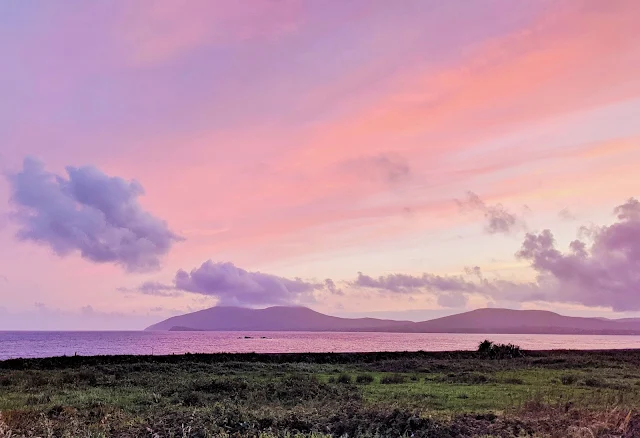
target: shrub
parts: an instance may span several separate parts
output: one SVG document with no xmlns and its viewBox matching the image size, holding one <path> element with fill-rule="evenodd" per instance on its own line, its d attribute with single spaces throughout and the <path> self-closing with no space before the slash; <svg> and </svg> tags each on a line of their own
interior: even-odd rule
<svg viewBox="0 0 640 438">
<path fill-rule="evenodd" d="M 524 384 L 524 380 L 520 378 L 515 377 L 511 377 L 509 378 L 505 378 L 503 381 L 504 383 L 509 384 L 521 385 Z"/>
<path fill-rule="evenodd" d="M 344 373 L 342 373 L 336 378 L 337 383 L 345 384 L 349 384 L 352 383 L 352 376 L 348 374 Z"/>
<path fill-rule="evenodd" d="M 361 374 L 356 377 L 356 383 L 363 384 L 369 384 L 373 382 L 374 381 L 374 377 L 372 375 L 368 374 Z"/>
<path fill-rule="evenodd" d="M 465 384 L 483 384 L 488 383 L 492 380 L 484 374 L 480 373 L 472 372 L 471 373 L 465 372 L 459 373 L 450 373 L 445 376 L 440 377 L 438 380 L 448 383 Z"/>
<path fill-rule="evenodd" d="M 560 379 L 561 383 L 564 385 L 571 385 L 576 383 L 577 381 L 577 377 L 574 375 L 562 375 Z"/>
<path fill-rule="evenodd" d="M 584 384 L 589 387 L 597 387 L 601 388 L 606 386 L 606 384 L 603 380 L 596 378 L 589 378 L 585 379 Z"/>
<path fill-rule="evenodd" d="M 77 375 L 79 381 L 84 382 L 89 385 L 93 386 L 97 385 L 97 376 L 94 370 L 85 369 L 78 372 Z"/>
<path fill-rule="evenodd" d="M 49 403 L 51 400 L 50 396 L 47 394 L 42 393 L 40 394 L 33 394 L 28 396 L 25 402 L 26 404 L 31 406 L 33 405 L 37 405 Z"/>
<path fill-rule="evenodd" d="M 478 352 L 484 354 L 489 354 L 494 347 L 494 343 L 493 342 L 488 340 L 485 340 L 479 344 L 478 348 Z"/>
<path fill-rule="evenodd" d="M 383 384 L 401 384 L 406 382 L 406 380 L 405 376 L 398 374 L 393 374 L 391 375 L 387 375 L 383 377 L 382 378 L 380 382 Z"/>
<path fill-rule="evenodd" d="M 478 349 L 478 353 L 483 356 L 493 359 L 505 359 L 512 358 L 525 357 L 520 347 L 512 344 L 496 344 L 489 340 L 485 340 L 479 344 Z"/>
</svg>

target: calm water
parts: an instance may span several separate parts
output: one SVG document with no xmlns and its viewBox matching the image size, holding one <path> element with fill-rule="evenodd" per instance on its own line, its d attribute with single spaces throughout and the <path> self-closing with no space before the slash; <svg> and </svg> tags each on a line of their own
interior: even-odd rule
<svg viewBox="0 0 640 438">
<path fill-rule="evenodd" d="M 479 342 L 487 338 L 500 343 L 512 342 L 526 349 L 607 349 L 640 348 L 640 336 L 547 335 L 449 334 L 416 333 L 408 334 L 386 333 L 267 332 L 136 332 L 0 332 L 0 359 L 23 357 L 45 357 L 77 354 L 82 355 L 147 354 L 235 352 L 355 352 L 380 351 L 438 351 L 475 349 Z M 246 340 L 244 336 L 254 336 Z"/>
</svg>

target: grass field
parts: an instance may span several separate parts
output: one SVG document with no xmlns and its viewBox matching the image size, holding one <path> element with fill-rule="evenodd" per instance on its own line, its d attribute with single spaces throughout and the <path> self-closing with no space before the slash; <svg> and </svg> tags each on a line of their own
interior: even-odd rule
<svg viewBox="0 0 640 438">
<path fill-rule="evenodd" d="M 640 351 L 614 351 L 592 352 L 565 351 L 561 352 L 525 352 L 524 357 L 499 359 L 473 352 L 431 353 L 304 354 L 225 354 L 203 355 L 75 357 L 0 361 L 0 438 L 27 436 L 56 437 L 318 437 L 535 437 L 640 437 Z"/>
</svg>

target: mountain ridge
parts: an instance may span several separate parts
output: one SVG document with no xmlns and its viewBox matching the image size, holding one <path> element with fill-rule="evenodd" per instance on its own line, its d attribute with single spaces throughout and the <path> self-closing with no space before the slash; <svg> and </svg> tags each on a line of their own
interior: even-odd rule
<svg viewBox="0 0 640 438">
<path fill-rule="evenodd" d="M 306 307 L 278 306 L 256 309 L 228 306 L 217 306 L 198 311 L 172 317 L 149 326 L 144 330 L 197 331 L 315 331 L 338 332 L 384 332 L 407 333 L 470 333 L 523 334 L 614 334 L 640 335 L 640 319 L 628 318 L 617 320 L 613 319 L 565 316 L 554 312 L 542 310 L 522 310 L 491 308 L 484 308 L 419 322 L 372 318 L 344 318 L 322 314 Z"/>
</svg>

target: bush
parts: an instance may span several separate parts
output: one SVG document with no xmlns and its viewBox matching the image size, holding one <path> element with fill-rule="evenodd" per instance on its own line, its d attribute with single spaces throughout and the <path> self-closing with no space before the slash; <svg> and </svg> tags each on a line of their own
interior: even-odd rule
<svg viewBox="0 0 640 438">
<path fill-rule="evenodd" d="M 485 340 L 479 344 L 477 352 L 482 355 L 491 359 L 504 359 L 524 357 L 524 355 L 520 347 L 512 344 L 496 344 L 489 340 Z"/>
<path fill-rule="evenodd" d="M 465 372 L 459 373 L 450 373 L 445 376 L 441 377 L 437 380 L 448 383 L 463 384 L 484 384 L 488 383 L 492 380 L 484 374 L 480 373 L 472 372 L 471 373 Z"/>
<path fill-rule="evenodd" d="M 344 373 L 338 376 L 336 380 L 338 384 L 339 383 L 344 384 L 348 384 L 352 383 L 352 376 L 348 374 Z"/>
<path fill-rule="evenodd" d="M 25 402 L 26 404 L 30 406 L 44 404 L 48 403 L 52 400 L 48 394 L 40 393 L 42 394 L 33 394 L 28 396 Z"/>
<path fill-rule="evenodd" d="M 574 375 L 562 375 L 560 379 L 561 383 L 564 385 L 571 385 L 576 383 L 577 381 L 577 377 Z"/>
<path fill-rule="evenodd" d="M 494 347 L 494 343 L 493 342 L 488 340 L 485 340 L 479 344 L 478 348 L 478 352 L 484 354 L 489 354 Z"/>
<path fill-rule="evenodd" d="M 503 383 L 509 384 L 520 385 L 524 384 L 524 380 L 520 378 L 514 377 L 510 377 L 512 378 L 505 378 L 503 381 Z"/>
<path fill-rule="evenodd" d="M 584 382 L 585 385 L 589 387 L 600 387 L 598 388 L 606 387 L 606 383 L 602 380 L 597 378 L 587 378 Z"/>
<path fill-rule="evenodd" d="M 380 382 L 383 384 L 401 384 L 406 382 L 406 380 L 405 376 L 398 374 L 393 374 L 391 375 L 387 375 L 383 377 L 382 378 Z"/>
<path fill-rule="evenodd" d="M 368 374 L 361 374 L 356 377 L 356 383 L 361 384 L 369 384 L 373 382 L 374 381 L 374 377 L 372 375 Z"/>
<path fill-rule="evenodd" d="M 93 386 L 97 385 L 97 381 L 98 381 L 95 371 L 87 369 L 86 369 L 79 371 L 77 374 L 78 380 L 87 384 L 91 386 Z"/>
</svg>

